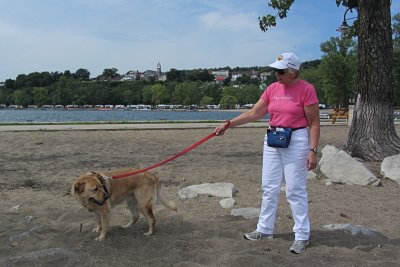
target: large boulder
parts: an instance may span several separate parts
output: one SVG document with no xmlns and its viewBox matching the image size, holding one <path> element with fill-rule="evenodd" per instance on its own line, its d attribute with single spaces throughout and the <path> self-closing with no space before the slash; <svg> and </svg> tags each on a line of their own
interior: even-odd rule
<svg viewBox="0 0 400 267">
<path fill-rule="evenodd" d="M 328 181 L 334 183 L 342 183 L 351 185 L 355 185 L 368 186 L 366 185 L 378 186 L 380 183 L 379 179 L 360 162 L 353 158 L 342 150 L 338 150 L 335 146 L 326 145 L 322 150 L 322 156 L 319 162 L 320 170 L 327 178 Z"/>
<path fill-rule="evenodd" d="M 386 158 L 382 161 L 380 173 L 385 177 L 390 179 L 400 184 L 400 155 L 395 155 Z"/>
</svg>

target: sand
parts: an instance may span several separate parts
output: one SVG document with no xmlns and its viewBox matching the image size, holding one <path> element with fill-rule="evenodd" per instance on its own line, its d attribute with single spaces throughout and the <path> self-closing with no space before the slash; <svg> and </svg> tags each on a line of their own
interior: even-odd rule
<svg viewBox="0 0 400 267">
<path fill-rule="evenodd" d="M 380 163 L 374 162 L 365 163 L 382 181 L 382 187 L 367 187 L 335 184 L 327 186 L 321 177 L 308 182 L 310 218 L 312 223 L 311 245 L 303 255 L 293 255 L 288 250 L 293 238 L 293 219 L 283 191 L 277 216 L 275 239 L 253 242 L 242 239 L 243 233 L 254 230 L 258 219 L 248 220 L 230 215 L 230 209 L 221 208 L 218 197 L 202 196 L 192 199 L 180 200 L 177 194 L 180 189 L 190 185 L 211 182 L 231 182 L 238 188 L 234 208 L 259 207 L 261 199 L 260 182 L 262 143 L 265 130 L 261 128 L 239 128 L 228 131 L 224 136 L 211 139 L 194 150 L 170 163 L 154 170 L 162 182 L 162 191 L 179 206 L 177 214 L 158 205 L 156 216 L 157 220 L 155 235 L 146 238 L 142 235 L 147 229 L 147 222 L 143 217 L 132 228 L 124 229 L 119 226 L 128 222 L 128 211 L 124 204 L 113 210 L 110 230 L 105 242 L 93 241 L 97 235 L 91 231 L 95 227 L 94 215 L 81 207 L 69 193 L 72 179 L 85 172 L 137 166 L 142 168 L 155 164 L 177 153 L 210 133 L 212 129 L 172 130 L 127 130 L 0 132 L 0 159 L 0 266 L 322 266 L 400 266 L 400 186 L 379 176 Z M 348 126 L 323 126 L 321 134 L 321 148 L 328 143 L 341 149 L 347 137 Z M 380 233 L 377 237 L 354 236 L 342 231 L 328 231 L 322 226 L 334 223 L 360 225 Z"/>
</svg>

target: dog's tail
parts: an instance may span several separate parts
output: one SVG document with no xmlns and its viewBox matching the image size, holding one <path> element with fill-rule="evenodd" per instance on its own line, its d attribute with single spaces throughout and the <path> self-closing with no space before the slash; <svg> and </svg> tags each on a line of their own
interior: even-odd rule
<svg viewBox="0 0 400 267">
<path fill-rule="evenodd" d="M 177 207 L 176 203 L 172 201 L 167 199 L 162 193 L 160 189 L 161 187 L 160 185 L 159 178 L 155 177 L 156 189 L 157 199 L 166 207 L 176 212 L 177 212 Z"/>
</svg>

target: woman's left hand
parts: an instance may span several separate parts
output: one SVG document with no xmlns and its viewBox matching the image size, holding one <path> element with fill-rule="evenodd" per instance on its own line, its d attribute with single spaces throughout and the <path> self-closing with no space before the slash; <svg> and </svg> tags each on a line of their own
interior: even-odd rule
<svg viewBox="0 0 400 267">
<path fill-rule="evenodd" d="M 316 153 L 312 151 L 310 151 L 307 158 L 307 170 L 311 170 L 315 168 L 317 164 L 317 153 Z"/>
</svg>

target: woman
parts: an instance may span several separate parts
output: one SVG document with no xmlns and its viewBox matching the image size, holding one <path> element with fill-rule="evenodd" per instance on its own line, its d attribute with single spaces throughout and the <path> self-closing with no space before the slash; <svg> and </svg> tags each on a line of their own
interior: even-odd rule
<svg viewBox="0 0 400 267">
<path fill-rule="evenodd" d="M 290 248 L 291 252 L 296 254 L 304 252 L 309 243 L 310 231 L 310 224 L 308 216 L 308 197 L 306 189 L 307 171 L 315 168 L 317 161 L 316 157 L 320 131 L 320 125 L 318 99 L 313 85 L 299 78 L 300 61 L 294 53 L 282 53 L 275 62 L 268 66 L 274 68 L 277 81 L 266 88 L 260 99 L 252 109 L 231 120 L 225 122 L 216 128 L 216 135 L 223 135 L 226 129 L 261 119 L 268 113 L 270 114 L 270 134 L 276 134 L 284 128 L 290 128 L 291 136 L 288 147 L 271 147 L 275 144 L 268 144 L 268 134 L 266 134 L 264 142 L 262 177 L 262 204 L 258 223 L 255 231 L 245 234 L 244 238 L 249 240 L 272 239 L 282 180 L 285 179 L 286 187 L 286 197 L 290 205 L 295 223 L 293 229 L 295 236 L 295 240 Z"/>
</svg>

